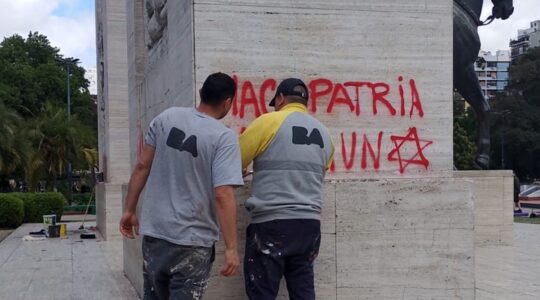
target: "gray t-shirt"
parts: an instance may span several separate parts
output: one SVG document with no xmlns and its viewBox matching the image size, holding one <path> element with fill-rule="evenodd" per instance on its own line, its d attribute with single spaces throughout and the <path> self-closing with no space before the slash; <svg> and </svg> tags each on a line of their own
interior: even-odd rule
<svg viewBox="0 0 540 300">
<path fill-rule="evenodd" d="M 217 120 L 199 112 L 193 108 L 172 107 L 159 114 L 150 124 L 144 143 L 156 148 L 155 154 L 144 194 L 141 215 L 140 234 L 166 240 L 174 244 L 210 247 L 219 238 L 219 226 L 216 218 L 214 188 L 226 185 L 242 185 L 241 157 L 237 135 Z"/>
</svg>

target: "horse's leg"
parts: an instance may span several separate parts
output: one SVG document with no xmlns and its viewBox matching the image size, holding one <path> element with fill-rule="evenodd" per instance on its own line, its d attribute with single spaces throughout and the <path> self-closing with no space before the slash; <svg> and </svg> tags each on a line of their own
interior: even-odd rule
<svg viewBox="0 0 540 300">
<path fill-rule="evenodd" d="M 489 123 L 490 107 L 482 92 L 473 64 L 472 64 L 463 69 L 454 71 L 454 85 L 458 91 L 473 108 L 476 114 L 478 123 L 477 126 L 477 151 L 476 162 L 481 168 L 486 169 L 489 167 L 490 143 L 490 132 Z"/>
</svg>

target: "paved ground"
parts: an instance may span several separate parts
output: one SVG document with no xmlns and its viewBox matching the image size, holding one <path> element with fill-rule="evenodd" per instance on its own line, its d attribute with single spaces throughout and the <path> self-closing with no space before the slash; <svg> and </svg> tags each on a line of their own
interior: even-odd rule
<svg viewBox="0 0 540 300">
<path fill-rule="evenodd" d="M 99 237 L 95 240 L 81 240 L 77 229 L 80 223 L 70 223 L 68 229 L 70 233 L 67 239 L 50 239 L 43 241 L 22 241 L 22 237 L 31 231 L 39 230 L 42 224 L 24 224 L 0 244 L 0 299 L 137 299 L 136 293 L 122 272 L 122 254 L 121 241 L 102 241 Z M 540 225 L 523 224 L 515 223 L 514 246 L 484 246 L 477 249 L 476 260 L 476 273 L 477 283 L 476 298 L 482 300 L 540 300 Z"/>
<path fill-rule="evenodd" d="M 138 299 L 135 291 L 122 273 L 122 241 L 110 242 L 103 241 L 99 238 L 94 240 L 80 240 L 78 229 L 81 223 L 68 223 L 68 230 L 69 235 L 67 239 L 52 238 L 42 241 L 22 241 L 22 237 L 30 232 L 41 229 L 42 224 L 25 224 L 0 243 L 0 299 L 134 299 Z M 96 224 L 92 222 L 88 226 Z"/>
<path fill-rule="evenodd" d="M 536 300 L 540 299 L 540 225 L 530 224 L 514 223 L 514 246 L 491 246 L 481 247 L 477 249 L 476 258 L 476 298 L 482 300 Z"/>
<path fill-rule="evenodd" d="M 12 231 L 13 233 L 13 230 L 11 229 L 0 229 L 0 242 L 4 239 L 10 234 L 11 234 Z"/>
</svg>

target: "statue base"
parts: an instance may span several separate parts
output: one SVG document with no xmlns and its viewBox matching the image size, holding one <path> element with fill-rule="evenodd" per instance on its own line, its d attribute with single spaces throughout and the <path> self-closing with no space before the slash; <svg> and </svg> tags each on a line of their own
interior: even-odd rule
<svg viewBox="0 0 540 300">
<path fill-rule="evenodd" d="M 315 279 L 317 299 L 387 299 L 424 297 L 442 299 L 474 299 L 475 278 L 474 265 L 474 220 L 473 189 L 471 180 L 454 178 L 427 178 L 423 179 L 326 181 L 324 188 L 324 204 L 322 218 L 322 240 L 320 252 L 315 264 Z M 241 274 L 231 278 L 224 278 L 217 274 L 222 263 L 223 245 L 221 240 L 217 245 L 216 259 L 205 299 L 245 299 L 243 278 Z M 124 241 L 124 266 L 126 274 L 140 294 L 142 294 L 142 265 L 141 238 Z M 249 184 L 237 190 L 239 221 L 240 254 L 243 254 L 245 228 L 249 222 L 243 204 L 249 193 Z M 288 299 L 286 288 L 283 283 L 278 299 Z"/>
</svg>

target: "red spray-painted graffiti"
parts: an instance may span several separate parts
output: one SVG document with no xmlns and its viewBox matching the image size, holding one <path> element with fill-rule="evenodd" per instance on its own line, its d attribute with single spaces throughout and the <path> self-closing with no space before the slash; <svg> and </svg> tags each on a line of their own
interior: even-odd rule
<svg viewBox="0 0 540 300">
<path fill-rule="evenodd" d="M 328 79 L 324 78 L 318 78 L 309 82 L 308 87 L 310 94 L 310 109 L 312 113 L 317 113 L 321 98 L 330 96 L 325 113 L 332 113 L 338 105 L 344 105 L 349 108 L 351 112 L 357 116 L 361 116 L 361 96 L 367 93 L 370 99 L 365 100 L 371 107 L 371 114 L 375 116 L 379 115 L 380 106 L 386 108 L 390 116 L 396 116 L 398 111 L 388 98 L 390 91 L 390 84 L 383 82 L 349 81 L 342 83 L 335 83 Z M 232 110 L 232 115 L 241 119 L 246 118 L 246 108 L 251 107 L 256 118 L 262 114 L 268 112 L 266 100 L 270 98 L 275 91 L 277 84 L 276 79 L 266 79 L 260 85 L 257 93 L 253 83 L 248 80 L 241 81 L 235 74 L 233 77 L 238 86 L 237 97 L 235 97 Z M 411 94 L 408 115 L 411 119 L 415 114 L 422 118 L 424 113 L 418 90 L 414 79 L 409 79 L 408 86 Z M 399 82 L 398 86 L 400 97 L 399 115 L 403 117 L 407 115 L 403 83 L 403 77 L 399 76 L 398 80 Z M 351 99 L 351 89 L 352 89 L 354 97 Z"/>
<path fill-rule="evenodd" d="M 413 78 L 405 82 L 403 77 L 399 75 L 397 82 L 398 97 L 391 93 L 391 84 L 383 82 L 353 81 L 337 83 L 325 78 L 317 78 L 310 81 L 308 87 L 310 94 L 309 109 L 312 114 L 321 116 L 341 112 L 351 112 L 348 122 L 364 118 L 393 118 L 400 117 L 412 120 L 420 120 L 424 118 L 424 109 L 416 83 Z M 423 151 L 434 143 L 430 140 L 420 139 L 416 125 L 398 132 L 386 133 L 382 130 L 375 130 L 371 128 L 365 132 L 340 132 L 334 139 L 336 149 L 330 172 L 380 171 L 383 161 L 394 165 L 395 170 L 402 174 L 412 165 L 428 170 L 431 163 Z M 261 84 L 254 84 L 249 80 L 242 80 L 234 74 L 234 79 L 237 84 L 237 93 L 233 102 L 232 113 L 229 119 L 231 127 L 242 133 L 251 121 L 260 115 L 268 112 L 267 104 L 277 88 L 277 80 L 271 78 L 263 80 Z M 142 132 L 138 123 L 137 158 L 142 151 L 143 141 Z"/>
<path fill-rule="evenodd" d="M 404 173 L 406 167 L 410 164 L 417 164 L 425 167 L 426 169 L 429 165 L 429 162 L 423 154 L 423 150 L 427 147 L 432 144 L 432 141 L 420 140 L 418 136 L 416 127 L 411 127 L 406 136 L 395 136 L 393 135 L 390 137 L 395 146 L 392 150 L 388 155 L 388 161 L 398 161 L 400 168 L 400 173 Z M 416 148 L 416 153 L 412 157 L 408 158 L 402 158 L 401 147 L 407 142 L 412 142 Z"/>
<path fill-rule="evenodd" d="M 399 172 L 404 173 L 408 165 L 419 165 L 427 169 L 430 163 L 425 156 L 423 150 L 433 143 L 430 141 L 419 139 L 416 127 L 410 127 L 405 136 L 397 135 L 392 135 L 385 140 L 390 140 L 392 147 L 386 158 L 390 162 L 397 162 L 399 167 Z M 372 144 L 365 133 L 363 136 L 359 168 L 363 170 L 371 169 L 377 171 L 379 170 L 381 163 L 381 152 L 384 132 L 380 131 L 377 135 L 375 151 Z M 336 153 L 334 158 L 339 160 L 339 154 L 341 154 L 343 164 L 343 168 L 347 171 L 353 170 L 356 162 L 355 157 L 357 153 L 356 147 L 357 143 L 357 132 L 352 131 L 349 148 L 344 138 L 344 133 L 340 133 L 341 141 L 341 153 Z M 408 146 L 412 149 L 406 150 L 403 148 Z"/>
<path fill-rule="evenodd" d="M 393 88 L 388 82 L 354 81 L 334 82 L 326 78 L 315 78 L 307 83 L 310 94 L 309 110 L 312 114 L 318 116 L 349 113 L 348 122 L 365 118 L 406 118 L 412 121 L 424 119 L 424 108 L 417 85 L 414 79 L 405 80 L 402 76 L 398 76 Z M 386 133 L 381 130 L 373 134 L 373 128 L 364 132 L 342 132 L 334 138 L 336 150 L 330 172 L 343 171 L 348 172 L 372 170 L 379 171 L 383 162 L 394 165 L 394 169 L 403 175 L 410 166 L 417 166 L 425 170 L 429 170 L 430 162 L 426 156 L 424 150 L 431 145 L 432 141 L 419 138 L 417 127 L 413 125 L 398 132 Z M 237 94 L 233 103 L 231 120 L 235 127 L 241 134 L 252 120 L 269 111 L 267 105 L 270 99 L 274 94 L 277 87 L 278 80 L 270 78 L 264 80 L 259 84 L 255 84 L 249 80 L 244 80 L 234 74 L 234 79 L 237 84 Z"/>
</svg>

